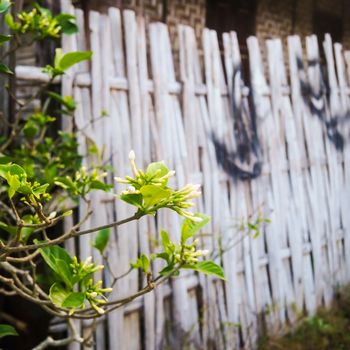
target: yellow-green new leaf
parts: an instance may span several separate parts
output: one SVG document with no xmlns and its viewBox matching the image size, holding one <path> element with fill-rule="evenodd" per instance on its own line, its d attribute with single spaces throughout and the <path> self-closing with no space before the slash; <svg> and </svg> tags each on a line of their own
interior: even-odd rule
<svg viewBox="0 0 350 350">
<path fill-rule="evenodd" d="M 215 276 L 223 280 L 225 280 L 224 272 L 222 267 L 218 265 L 211 261 L 204 261 L 191 265 L 186 265 L 182 267 L 184 268 L 191 269 L 197 271 L 197 272 Z"/>
</svg>

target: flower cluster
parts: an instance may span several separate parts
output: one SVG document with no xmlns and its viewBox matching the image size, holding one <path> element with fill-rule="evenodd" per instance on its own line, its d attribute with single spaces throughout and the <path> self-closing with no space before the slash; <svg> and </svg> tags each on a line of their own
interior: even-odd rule
<svg viewBox="0 0 350 350">
<path fill-rule="evenodd" d="M 55 180 L 55 184 L 63 188 L 68 191 L 71 195 L 76 196 L 84 196 L 92 190 L 98 190 L 109 191 L 112 186 L 105 183 L 104 180 L 107 175 L 107 172 L 101 172 L 100 169 L 95 168 L 89 173 L 85 167 L 82 167 L 79 172 L 78 170 L 73 178 L 69 176 L 63 177 L 57 177 Z"/>
<path fill-rule="evenodd" d="M 104 269 L 104 265 L 95 265 L 92 261 L 92 257 L 90 256 L 83 262 L 79 262 L 77 258 L 73 257 L 71 266 L 75 279 L 80 281 L 80 288 L 85 294 L 86 299 L 90 304 L 93 309 L 100 314 L 104 314 L 104 310 L 100 307 L 107 302 L 107 298 L 104 295 L 104 293 L 108 293 L 112 291 L 112 288 L 101 288 L 103 282 L 99 281 L 94 284 L 91 276 L 96 272 Z"/>
<path fill-rule="evenodd" d="M 198 258 L 206 255 L 210 252 L 207 250 L 197 250 L 196 247 L 199 243 L 199 239 L 197 238 L 191 243 L 193 244 L 186 244 L 180 245 L 176 247 L 174 253 L 175 261 L 180 264 L 193 264 L 198 262 L 199 260 Z"/>
<path fill-rule="evenodd" d="M 202 219 L 187 209 L 195 205 L 191 200 L 200 196 L 200 185 L 195 185 L 189 184 L 179 190 L 174 190 L 168 186 L 169 179 L 175 175 L 175 171 L 169 170 L 163 162 L 159 162 L 151 163 L 147 168 L 145 172 L 140 169 L 137 169 L 135 161 L 135 154 L 132 150 L 129 154 L 130 165 L 133 173 L 133 177 L 129 176 L 122 178 L 116 177 L 115 180 L 120 183 L 126 184 L 129 186 L 121 193 L 120 198 L 124 201 L 137 207 L 140 213 L 145 214 L 155 214 L 158 209 L 165 208 L 171 209 L 175 211 L 180 215 L 195 221 L 200 221 Z"/>
</svg>

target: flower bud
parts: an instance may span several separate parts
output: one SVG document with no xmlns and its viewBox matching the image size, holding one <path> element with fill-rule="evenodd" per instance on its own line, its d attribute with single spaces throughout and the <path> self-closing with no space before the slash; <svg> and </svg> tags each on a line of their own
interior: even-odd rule
<svg viewBox="0 0 350 350">
<path fill-rule="evenodd" d="M 92 256 L 91 256 L 87 257 L 87 258 L 84 263 L 84 265 L 85 267 L 91 263 L 92 261 Z"/>
<path fill-rule="evenodd" d="M 199 243 L 199 238 L 197 238 L 193 241 L 192 245 L 195 246 Z"/>
<path fill-rule="evenodd" d="M 51 219 L 54 219 L 56 217 L 57 213 L 58 212 L 54 211 L 53 212 L 52 211 L 48 217 L 49 221 Z"/>
<path fill-rule="evenodd" d="M 92 306 L 98 314 L 103 315 L 105 312 L 105 310 L 101 308 L 94 304 L 92 304 Z"/>
<path fill-rule="evenodd" d="M 129 153 L 128 157 L 130 161 L 134 161 L 136 157 L 135 154 L 135 153 L 132 149 Z"/>
<path fill-rule="evenodd" d="M 126 180 L 122 178 L 118 177 L 114 177 L 114 180 L 119 183 L 127 184 L 130 183 Z"/>
<path fill-rule="evenodd" d="M 190 217 L 187 217 L 194 222 L 198 222 L 198 223 L 203 221 L 203 219 L 199 217 L 194 216 Z"/>
</svg>

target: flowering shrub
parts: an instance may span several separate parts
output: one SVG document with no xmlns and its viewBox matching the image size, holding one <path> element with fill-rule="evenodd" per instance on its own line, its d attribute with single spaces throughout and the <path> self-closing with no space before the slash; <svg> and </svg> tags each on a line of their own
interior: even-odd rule
<svg viewBox="0 0 350 350">
<path fill-rule="evenodd" d="M 189 210 L 193 205 L 192 200 L 200 195 L 200 185 L 188 185 L 178 190 L 170 187 L 167 180 L 176 174 L 162 162 L 150 163 L 146 170 L 137 169 L 133 150 L 129 155 L 132 176 L 114 179 L 127 187 L 118 195 L 119 199 L 134 207 L 136 212 L 130 217 L 98 227 L 81 228 L 92 213 L 88 194 L 94 191 L 112 191 L 113 185 L 106 183 L 106 171 L 109 167 L 99 166 L 89 169 L 81 167 L 81 157 L 77 152 L 78 145 L 77 138 L 78 128 L 74 126 L 73 132 L 59 132 L 54 136 L 50 133 L 51 125 L 57 119 L 51 114 L 52 105 L 59 105 L 60 114 L 73 118 L 77 104 L 71 96 L 62 96 L 49 89 L 54 78 L 61 76 L 72 66 L 91 57 L 91 52 L 64 52 L 58 47 L 52 64 L 42 69 L 48 76 L 48 83 L 41 86 L 38 92 L 26 101 L 18 101 L 13 91 L 8 94 L 17 106 L 13 115 L 9 116 L 5 110 L 1 113 L 2 125 L 6 126 L 0 140 L 0 293 L 7 295 L 18 295 L 38 305 L 52 315 L 67 319 L 71 334 L 65 339 L 55 340 L 49 337 L 36 348 L 43 349 L 49 346 L 61 346 L 75 341 L 89 345 L 91 335 L 82 337 L 74 327 L 73 319 L 90 319 L 108 313 L 142 295 L 151 291 L 169 278 L 178 275 L 183 268 L 224 278 L 222 268 L 211 261 L 201 260 L 208 252 L 196 248 L 200 242 L 194 237 L 209 220 L 206 216 Z M 108 246 L 110 228 L 119 226 L 148 215 L 156 215 L 160 208 L 172 210 L 183 217 L 180 242 L 173 242 L 165 230 L 161 231 L 162 249 L 148 256 L 142 252 L 136 261 L 130 262 L 131 268 L 138 269 L 145 275 L 146 286 L 136 293 L 120 300 L 110 300 L 109 296 L 114 286 L 104 286 L 101 280 L 96 283 L 96 273 L 105 267 L 95 264 L 91 257 L 83 261 L 69 253 L 63 246 L 65 240 L 97 232 L 93 245 L 106 258 L 105 251 Z M 37 40 L 56 40 L 62 33 L 71 34 L 78 30 L 73 16 L 66 14 L 52 15 L 48 9 L 35 5 L 32 9 L 12 16 L 8 12 L 5 16 L 11 35 L 0 35 L 0 46 L 12 41 L 12 47 L 1 55 L 2 62 L 15 49 Z M 88 208 L 85 216 L 63 232 L 59 224 L 67 217 L 73 214 L 74 206 L 80 201 L 84 201 Z M 46 263 L 53 274 L 42 278 L 37 275 L 41 260 Z M 29 115 L 26 108 L 36 98 L 42 98 L 42 107 Z M 15 329 L 8 325 L 0 325 L 0 336 L 16 335 Z M 153 273 L 153 261 L 157 259 L 163 261 L 163 267 L 157 276 Z M 5 14 L 11 6 L 9 0 L 0 0 L 0 13 Z M 11 75 L 14 68 L 0 63 L 0 74 Z M 94 146 L 91 152 L 98 152 Z"/>
</svg>

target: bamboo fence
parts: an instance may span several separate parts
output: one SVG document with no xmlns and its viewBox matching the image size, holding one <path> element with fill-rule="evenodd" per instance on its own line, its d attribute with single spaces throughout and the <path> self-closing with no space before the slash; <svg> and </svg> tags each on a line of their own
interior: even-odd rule
<svg viewBox="0 0 350 350">
<path fill-rule="evenodd" d="M 95 349 L 252 349 L 264 324 L 271 332 L 283 330 L 284 325 L 297 319 L 301 312 L 313 313 L 320 304 L 330 305 L 336 287 L 350 281 L 350 155 L 349 136 L 350 52 L 343 52 L 342 46 L 326 35 L 321 49 L 314 35 L 307 37 L 304 52 L 299 36 L 288 36 L 288 52 L 284 52 L 280 38 L 266 41 L 267 56 L 263 62 L 257 37 L 247 39 L 250 83 L 244 81 L 237 37 L 234 31 L 223 35 L 224 51 L 220 53 L 217 32 L 207 29 L 203 30 L 202 43 L 196 42 L 193 28 L 182 25 L 178 26 L 179 62 L 174 62 L 168 28 L 164 23 L 145 24 L 145 20 L 129 10 L 110 8 L 107 14 L 90 12 L 85 24 L 83 13 L 62 1 L 63 10 L 76 14 L 81 31 L 78 35 L 63 38 L 64 51 L 84 50 L 89 47 L 94 53 L 91 63 L 82 63 L 68 73 L 62 81 L 63 94 L 73 94 L 78 104 L 75 122 L 82 129 L 80 152 L 85 155 L 92 139 L 104 152 L 104 161 L 113 166 L 115 176 L 129 175 L 128 152 L 134 148 L 139 168 L 155 160 L 163 160 L 177 173 L 175 187 L 190 183 L 202 183 L 203 197 L 197 204 L 199 210 L 212 216 L 212 221 L 202 236 L 202 246 L 212 251 L 225 270 L 227 282 L 188 272 L 101 319 L 95 331 Z M 168 229 L 174 240 L 179 238 L 180 219 L 168 212 L 161 212 L 156 220 L 148 218 L 113 231 L 108 251 L 112 271 L 115 276 L 122 275 L 140 252 L 151 253 L 161 227 Z M 110 196 L 98 193 L 93 195 L 94 213 L 86 226 L 106 223 L 117 218 L 122 219 L 132 214 L 132 209 Z M 112 298 L 125 296 L 138 290 L 145 283 L 134 271 L 116 283 Z M 68 249 L 80 251 L 81 259 L 93 254 L 95 260 L 102 262 L 98 252 L 92 248 L 91 237 L 82 236 L 78 242 L 69 242 Z M 271 224 L 262 225 L 258 238 L 238 231 L 237 224 L 261 218 L 270 218 Z M 17 74 L 24 79 L 45 80 L 38 70 L 17 66 Z M 86 166 L 97 163 L 97 158 L 90 156 L 84 159 Z M 107 270 L 103 277 L 107 284 L 112 275 Z M 71 123 L 67 119 L 63 126 L 68 129 Z M 115 192 L 123 189 L 115 184 Z M 80 212 L 86 210 L 81 203 Z M 84 324 L 76 324 L 84 330 Z M 71 349 L 80 349 L 76 344 Z M 107 111 L 108 117 L 101 117 Z"/>
</svg>

